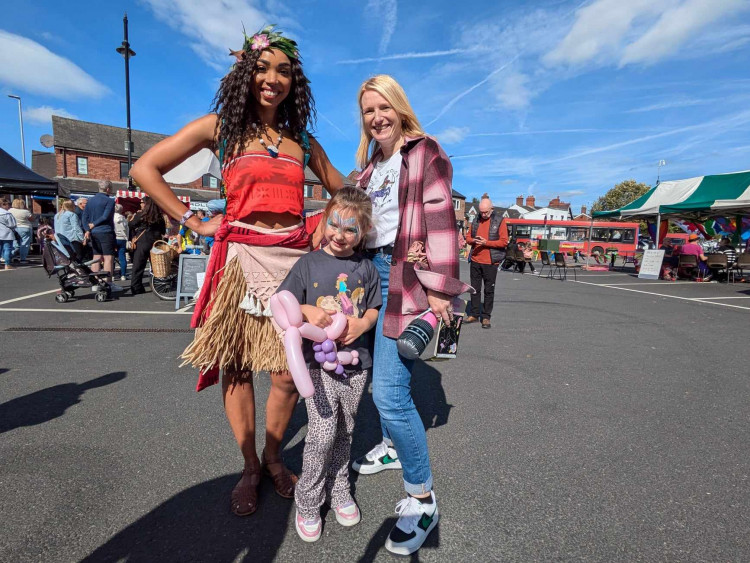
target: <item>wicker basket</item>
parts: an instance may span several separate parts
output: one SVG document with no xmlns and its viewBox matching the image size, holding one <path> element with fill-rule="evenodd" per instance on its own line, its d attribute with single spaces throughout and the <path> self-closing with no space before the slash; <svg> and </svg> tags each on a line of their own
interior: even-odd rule
<svg viewBox="0 0 750 563">
<path fill-rule="evenodd" d="M 171 265 L 178 255 L 177 251 L 166 242 L 160 240 L 155 242 L 150 252 L 151 269 L 154 277 L 161 278 L 165 278 L 169 276 L 171 272 Z"/>
</svg>

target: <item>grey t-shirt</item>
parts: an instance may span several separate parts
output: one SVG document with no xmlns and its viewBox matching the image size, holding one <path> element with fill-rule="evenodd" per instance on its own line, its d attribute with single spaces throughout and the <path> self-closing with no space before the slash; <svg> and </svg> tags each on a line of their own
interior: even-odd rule
<svg viewBox="0 0 750 563">
<path fill-rule="evenodd" d="M 346 316 L 361 318 L 367 309 L 378 309 L 382 304 L 379 273 L 373 263 L 368 259 L 357 253 L 345 258 L 337 258 L 322 250 L 318 250 L 305 255 L 298 260 L 278 289 L 290 291 L 300 303 L 317 306 L 327 310 L 342 311 Z M 345 366 L 346 372 L 372 368 L 371 350 L 374 330 L 370 330 L 347 348 L 338 342 L 338 350 L 355 350 L 359 352 L 360 363 L 355 366 Z M 309 368 L 320 369 L 319 364 L 315 361 L 311 341 L 303 339 L 304 356 Z"/>
</svg>

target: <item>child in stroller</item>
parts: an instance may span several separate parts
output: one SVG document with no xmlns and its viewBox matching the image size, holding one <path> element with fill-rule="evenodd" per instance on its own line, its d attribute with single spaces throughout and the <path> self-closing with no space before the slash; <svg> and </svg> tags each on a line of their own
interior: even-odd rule
<svg viewBox="0 0 750 563">
<path fill-rule="evenodd" d="M 91 288 L 91 292 L 96 292 L 96 301 L 103 302 L 112 297 L 112 287 L 106 280 L 108 273 L 104 271 L 93 273 L 89 267 L 94 261 L 83 262 L 79 261 L 70 241 L 61 234 L 50 235 L 51 239 L 44 246 L 42 258 L 43 265 L 49 276 L 57 275 L 62 291 L 55 296 L 55 300 L 59 303 L 64 303 L 74 296 L 76 289 Z"/>
</svg>

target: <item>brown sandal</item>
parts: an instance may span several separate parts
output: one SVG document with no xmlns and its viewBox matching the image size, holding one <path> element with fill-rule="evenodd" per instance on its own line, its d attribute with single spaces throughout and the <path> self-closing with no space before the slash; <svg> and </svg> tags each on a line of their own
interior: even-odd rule
<svg viewBox="0 0 750 563">
<path fill-rule="evenodd" d="M 231 510 L 234 515 L 242 517 L 252 515 L 257 509 L 258 505 L 258 489 L 261 477 L 261 473 L 258 468 L 250 469 L 244 468 L 241 474 L 241 478 L 234 488 L 231 494 Z"/>
<path fill-rule="evenodd" d="M 295 475 L 284 465 L 283 460 L 269 461 L 265 458 L 265 451 L 263 451 L 261 458 L 261 472 L 272 479 L 276 493 L 281 497 L 290 499 L 294 497 L 294 492 L 298 477 Z M 274 466 L 279 464 L 282 469 L 279 473 L 274 474 L 269 470 L 269 466 Z"/>
</svg>

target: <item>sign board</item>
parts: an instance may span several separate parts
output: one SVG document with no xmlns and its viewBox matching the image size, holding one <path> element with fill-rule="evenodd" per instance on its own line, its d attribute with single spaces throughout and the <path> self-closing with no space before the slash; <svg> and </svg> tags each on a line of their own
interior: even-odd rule
<svg viewBox="0 0 750 563">
<path fill-rule="evenodd" d="M 665 251 L 663 250 L 644 250 L 638 278 L 646 279 L 658 279 L 660 274 Z"/>
<path fill-rule="evenodd" d="M 182 253 L 179 257 L 179 265 L 175 308 L 179 309 L 183 298 L 187 301 L 193 298 L 196 292 L 200 289 L 207 267 L 209 255 L 196 255 Z"/>
</svg>

